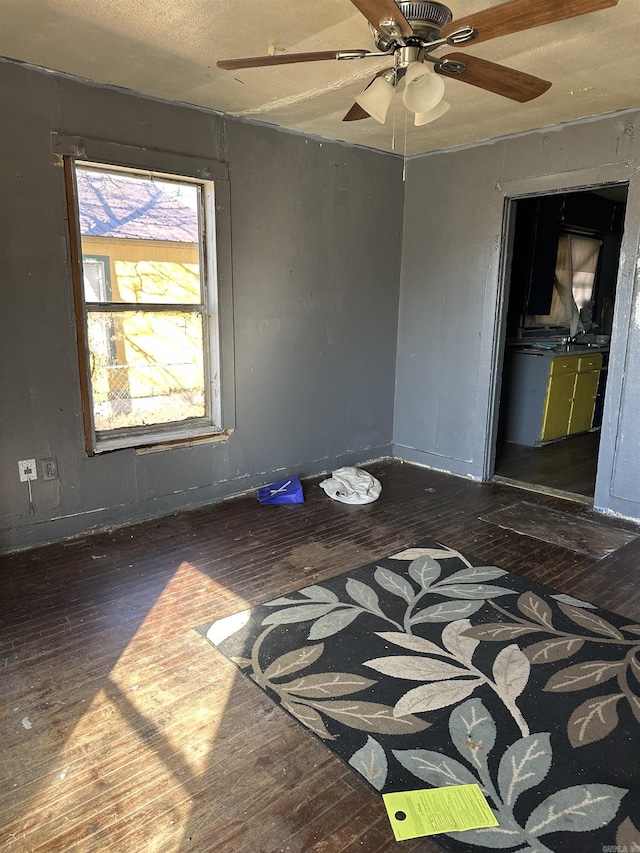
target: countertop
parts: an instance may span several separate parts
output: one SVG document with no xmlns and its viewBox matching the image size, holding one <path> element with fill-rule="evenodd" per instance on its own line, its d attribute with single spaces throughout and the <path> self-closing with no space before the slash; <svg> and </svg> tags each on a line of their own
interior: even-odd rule
<svg viewBox="0 0 640 853">
<path fill-rule="evenodd" d="M 563 343 L 535 341 L 519 341 L 507 343 L 508 349 L 512 352 L 517 352 L 531 354 L 551 358 L 564 355 L 585 355 L 596 352 L 605 353 L 609 352 L 609 343 L 599 342 L 594 341 Z"/>
</svg>

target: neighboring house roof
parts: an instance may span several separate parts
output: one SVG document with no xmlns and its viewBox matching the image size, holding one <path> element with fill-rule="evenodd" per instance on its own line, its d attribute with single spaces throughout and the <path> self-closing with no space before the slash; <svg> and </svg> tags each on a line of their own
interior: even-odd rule
<svg viewBox="0 0 640 853">
<path fill-rule="evenodd" d="M 77 168 L 80 228 L 82 236 L 111 237 L 192 243 L 198 241 L 198 219 L 196 210 L 184 203 L 179 196 L 180 186 L 164 182 L 97 172 Z"/>
</svg>

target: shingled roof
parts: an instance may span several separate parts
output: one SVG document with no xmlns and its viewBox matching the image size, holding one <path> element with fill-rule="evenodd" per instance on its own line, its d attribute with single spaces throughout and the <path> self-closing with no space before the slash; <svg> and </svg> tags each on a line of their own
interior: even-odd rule
<svg viewBox="0 0 640 853">
<path fill-rule="evenodd" d="M 193 243 L 199 240 L 197 212 L 180 198 L 185 189 L 183 185 L 162 181 L 77 168 L 77 181 L 81 235 L 89 237 L 111 237 Z"/>
</svg>

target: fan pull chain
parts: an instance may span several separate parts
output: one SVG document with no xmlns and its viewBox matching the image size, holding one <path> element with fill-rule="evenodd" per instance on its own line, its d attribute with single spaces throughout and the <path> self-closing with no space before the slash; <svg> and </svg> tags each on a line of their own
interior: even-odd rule
<svg viewBox="0 0 640 853">
<path fill-rule="evenodd" d="M 396 126 L 397 104 L 397 74 L 394 78 L 394 90 L 393 105 L 392 128 L 392 138 L 391 143 L 392 151 L 395 151 L 396 145 Z"/>
<path fill-rule="evenodd" d="M 406 175 L 407 153 L 407 147 L 408 125 L 408 111 L 405 110 L 405 117 L 404 140 L 403 167 L 402 177 L 402 181 L 406 183 Z"/>
</svg>

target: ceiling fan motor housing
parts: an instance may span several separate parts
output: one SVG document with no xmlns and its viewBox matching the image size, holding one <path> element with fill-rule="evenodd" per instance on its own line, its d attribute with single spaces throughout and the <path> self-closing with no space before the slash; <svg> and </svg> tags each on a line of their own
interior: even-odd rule
<svg viewBox="0 0 640 853">
<path fill-rule="evenodd" d="M 440 32 L 442 27 L 453 19 L 452 11 L 443 4 L 436 2 L 414 2 L 414 0 L 397 0 L 398 7 L 410 24 L 413 30 L 413 35 L 406 37 L 405 42 L 411 45 L 424 46 L 429 43 L 440 38 Z M 372 26 L 376 47 L 382 52 L 392 52 L 399 44 L 394 36 L 376 31 Z"/>
</svg>

